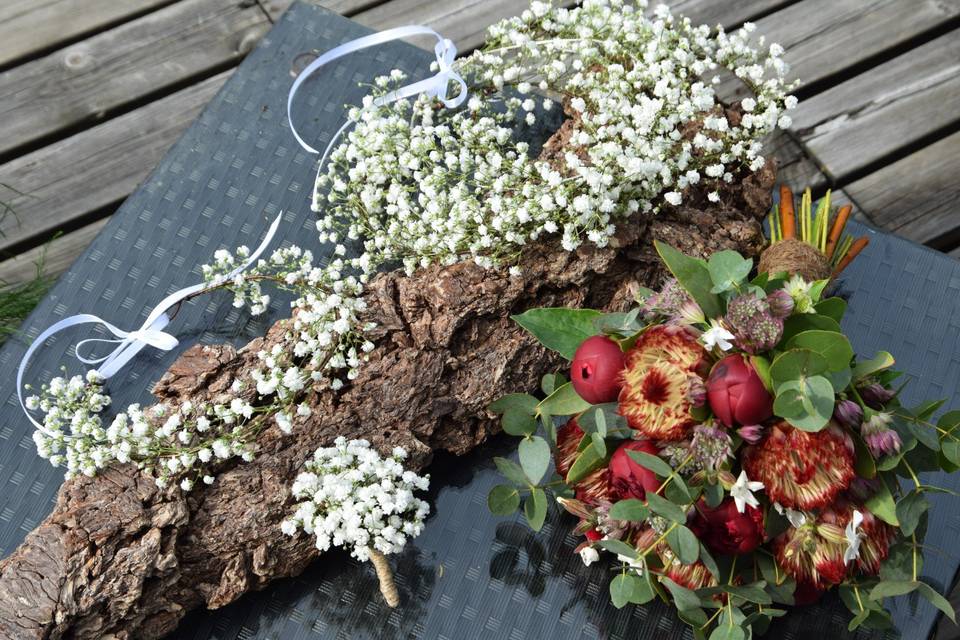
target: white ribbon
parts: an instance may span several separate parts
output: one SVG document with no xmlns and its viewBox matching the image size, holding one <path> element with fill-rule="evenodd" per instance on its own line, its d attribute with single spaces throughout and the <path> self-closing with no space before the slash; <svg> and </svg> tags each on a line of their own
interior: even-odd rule
<svg viewBox="0 0 960 640">
<path fill-rule="evenodd" d="M 372 105 L 381 106 L 408 97 L 421 94 L 434 96 L 450 109 L 460 105 L 467 99 L 468 93 L 466 82 L 452 68 L 457 51 L 453 42 L 427 27 L 411 25 L 386 30 L 350 41 L 324 53 L 303 69 L 292 84 L 287 101 L 287 115 L 291 133 L 304 150 L 312 154 L 321 155 L 317 171 L 318 175 L 334 145 L 352 121 L 348 119 L 333 136 L 322 154 L 303 139 L 294 126 L 292 115 L 292 105 L 296 92 L 309 76 L 331 61 L 360 50 L 392 41 L 418 35 L 430 35 L 438 39 L 434 48 L 439 71 L 434 76 L 399 88 L 375 99 Z M 453 98 L 447 97 L 448 85 L 452 81 L 460 85 L 460 92 Z"/>
<path fill-rule="evenodd" d="M 244 271 L 257 260 L 270 244 L 282 218 L 282 213 L 275 218 L 258 248 L 240 265 L 209 283 L 200 283 L 177 291 L 164 298 L 150 313 L 139 329 L 127 332 L 92 314 L 77 314 L 60 320 L 41 333 L 30 345 L 19 364 L 16 383 L 19 401 L 24 412 L 32 424 L 39 430 L 49 436 L 54 435 L 33 418 L 26 406 L 23 394 L 23 377 L 30 359 L 49 337 L 67 328 L 84 324 L 100 324 L 118 339 L 93 338 L 80 341 L 75 348 L 77 359 L 86 364 L 99 364 L 98 373 L 104 378 L 110 378 L 126 365 L 134 356 L 147 346 L 166 351 L 174 349 L 179 343 L 176 337 L 163 331 L 170 321 L 169 310 L 192 295 L 216 288 Z M 81 356 L 80 349 L 83 345 L 94 342 L 117 343 L 115 349 L 105 356 L 97 358 Z"/>
</svg>

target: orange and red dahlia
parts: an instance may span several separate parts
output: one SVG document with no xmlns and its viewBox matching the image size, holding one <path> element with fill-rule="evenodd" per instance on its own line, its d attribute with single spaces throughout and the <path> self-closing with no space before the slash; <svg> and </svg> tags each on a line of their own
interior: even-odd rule
<svg viewBox="0 0 960 640">
<path fill-rule="evenodd" d="M 783 420 L 767 429 L 766 436 L 760 443 L 745 448 L 743 465 L 750 478 L 763 482 L 765 492 L 771 500 L 789 508 L 804 510 L 823 508 L 832 502 L 840 492 L 846 489 L 854 477 L 854 449 L 852 440 L 842 429 L 833 424 L 818 432 L 808 432 L 796 429 Z"/>
<path fill-rule="evenodd" d="M 620 413 L 626 418 L 630 426 L 652 440 L 681 440 L 696 422 L 691 414 L 691 381 L 694 377 L 702 379 L 707 364 L 706 353 L 697 340 L 682 328 L 666 325 L 657 325 L 645 331 L 626 355 L 626 363 L 623 373 L 623 386 L 619 398 Z"/>
</svg>

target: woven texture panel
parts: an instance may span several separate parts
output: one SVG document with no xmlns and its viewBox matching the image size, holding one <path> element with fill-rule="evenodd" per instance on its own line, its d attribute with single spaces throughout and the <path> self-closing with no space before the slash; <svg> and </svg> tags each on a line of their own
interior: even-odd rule
<svg viewBox="0 0 960 640">
<path fill-rule="evenodd" d="M 23 334 L 0 350 L 0 365 L 7 371 L 0 394 L 0 555 L 7 556 L 50 510 L 63 475 L 35 455 L 29 424 L 19 412 L 12 375 L 29 341 L 55 321 L 78 312 L 95 313 L 121 327 L 133 330 L 165 294 L 200 280 L 200 265 L 211 260 L 215 249 L 257 245 L 275 214 L 285 212 L 279 236 L 325 255 L 329 249 L 317 246 L 308 204 L 316 160 L 297 146 L 285 121 L 285 97 L 292 81 L 291 66 L 301 53 L 327 50 L 368 30 L 322 9 L 296 3 L 248 58 L 192 126 L 26 322 Z M 192 613 L 172 637 L 186 639 L 424 638 L 433 639 L 687 638 L 691 634 L 663 604 L 614 610 L 606 593 L 610 572 L 603 562 L 586 569 L 574 552 L 573 520 L 554 509 L 543 531 L 533 535 L 519 519 L 494 518 L 486 509 L 486 493 L 499 479 L 491 459 L 508 451 L 510 443 L 499 439 L 463 459 L 440 459 L 432 466 L 431 515 L 424 534 L 393 560 L 403 603 L 394 611 L 383 605 L 372 568 L 337 552 L 327 554 L 296 579 L 284 580 L 219 611 Z M 868 251 L 848 271 L 840 291 L 851 301 L 846 326 L 859 353 L 869 355 L 881 348 L 891 351 L 913 380 L 905 393 L 908 403 L 930 397 L 951 397 L 960 382 L 960 264 L 905 241 L 877 233 Z M 278 295 L 266 317 L 254 320 L 231 307 L 229 294 L 215 294 L 186 304 L 170 327 L 183 343 L 174 353 L 146 350 L 108 385 L 116 406 L 150 401 L 148 389 L 183 349 L 196 342 L 246 342 L 287 312 L 286 299 Z M 357 102 L 365 91 L 356 85 L 396 67 L 425 76 L 432 56 L 407 44 L 394 43 L 335 62 L 304 86 L 294 111 L 305 140 L 324 146 L 344 119 L 343 104 Z M 936 549 L 923 572 L 939 587 L 951 582 L 959 560 L 957 504 L 949 498 L 935 495 L 927 543 Z M 793 613 L 774 623 L 770 638 L 846 637 L 847 612 L 830 597 L 820 605 Z M 69 361 L 72 374 L 83 371 L 69 355 L 76 341 L 99 334 L 80 330 L 51 338 L 29 368 L 28 380 L 47 380 Z M 933 607 L 903 598 L 895 604 L 896 619 L 906 638 L 926 638 L 935 619 Z M 960 479 L 936 479 L 936 483 L 960 491 Z"/>
</svg>

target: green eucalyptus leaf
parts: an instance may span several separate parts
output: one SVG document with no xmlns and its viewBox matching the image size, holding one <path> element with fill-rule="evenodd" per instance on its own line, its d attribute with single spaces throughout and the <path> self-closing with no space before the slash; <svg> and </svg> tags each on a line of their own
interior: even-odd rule
<svg viewBox="0 0 960 640">
<path fill-rule="evenodd" d="M 709 640 L 746 640 L 747 636 L 746 631 L 740 626 L 734 625 L 720 624 L 712 631 L 709 637 Z"/>
<path fill-rule="evenodd" d="M 599 311 L 586 309 L 550 308 L 538 308 L 529 310 L 522 314 L 512 316 L 513 320 L 535 337 L 546 347 L 559 353 L 568 360 L 572 360 L 576 350 L 584 340 L 598 333 L 593 322 L 602 315 Z"/>
<path fill-rule="evenodd" d="M 828 424 L 833 412 L 835 397 L 831 383 L 822 376 L 812 376 L 808 378 L 783 383 L 779 388 L 774 403 L 774 413 L 787 420 L 794 426 L 802 430 L 815 432 L 821 430 Z"/>
<path fill-rule="evenodd" d="M 536 413 L 538 401 L 534 396 L 528 394 L 518 393 L 512 393 L 504 396 L 495 401 L 488 406 L 488 410 L 496 414 L 502 414 L 510 410 L 525 413 L 532 416 Z"/>
<path fill-rule="evenodd" d="M 896 508 L 896 513 L 900 526 L 901 530 L 905 536 L 909 537 L 915 532 L 920 522 L 921 517 L 929 508 L 930 504 L 923 494 L 917 490 L 913 490 L 900 499 L 897 503 Z"/>
<path fill-rule="evenodd" d="M 661 580 L 661 584 L 666 587 L 673 599 L 677 609 L 681 611 L 697 609 L 701 608 L 701 601 L 694 591 L 681 586 L 668 578 L 664 577 Z"/>
<path fill-rule="evenodd" d="M 852 371 L 849 367 L 835 371 L 827 372 L 825 375 L 829 380 L 836 395 L 842 393 L 850 384 L 852 380 Z"/>
<path fill-rule="evenodd" d="M 890 597 L 896 597 L 910 593 L 914 591 L 918 588 L 919 583 L 914 581 L 881 581 L 869 592 L 869 599 L 877 601 Z"/>
<path fill-rule="evenodd" d="M 883 521 L 893 526 L 899 526 L 900 523 L 897 517 L 897 507 L 886 480 L 881 474 L 878 478 L 879 490 L 866 500 L 865 505 L 870 512 Z"/>
<path fill-rule="evenodd" d="M 544 490 L 538 487 L 534 487 L 524 502 L 524 514 L 530 527 L 535 531 L 540 531 L 544 523 L 547 513 L 547 499 Z"/>
<path fill-rule="evenodd" d="M 655 513 L 675 523 L 682 524 L 686 523 L 686 511 L 680 506 L 675 504 L 656 494 L 651 492 L 646 492 L 646 499 L 648 507 Z"/>
<path fill-rule="evenodd" d="M 567 485 L 571 486 L 577 483 L 594 471 L 605 465 L 607 460 L 606 457 L 599 454 L 595 446 L 587 446 L 577 457 L 567 474 L 565 481 Z M 585 439 L 589 443 L 589 439 Z"/>
<path fill-rule="evenodd" d="M 828 370 L 828 365 L 824 358 L 811 350 L 803 349 L 793 349 L 782 353 L 775 358 L 770 368 L 770 374 L 774 389 L 778 389 L 784 383 L 798 380 L 803 377 L 821 374 Z"/>
<path fill-rule="evenodd" d="M 642 578 L 632 573 L 623 573 L 614 577 L 610 584 L 610 590 L 611 600 L 615 607 L 621 608 L 628 603 L 642 605 L 654 599 L 654 591 L 648 579 Z"/>
<path fill-rule="evenodd" d="M 826 315 L 814 314 L 794 314 L 785 319 L 784 324 L 784 331 L 781 339 L 781 343 L 785 343 L 798 334 L 810 330 L 821 330 L 841 333 L 842 329 L 838 321 Z"/>
<path fill-rule="evenodd" d="M 763 383 L 765 387 L 770 393 L 774 393 L 774 388 L 771 373 L 771 361 L 764 357 L 758 355 L 750 356 L 750 362 L 754 370 Z"/>
<path fill-rule="evenodd" d="M 638 554 L 635 548 L 620 540 L 613 539 L 599 540 L 598 545 L 605 550 L 618 555 L 622 555 L 629 558 L 634 559 L 638 557 Z"/>
<path fill-rule="evenodd" d="M 586 433 L 598 432 L 605 437 L 609 435 L 622 438 L 629 433 L 628 425 L 626 419 L 618 413 L 618 405 L 616 401 L 592 406 L 577 417 L 577 422 Z M 601 420 L 603 424 L 603 429 L 601 429 Z"/>
<path fill-rule="evenodd" d="M 609 517 L 616 520 L 635 522 L 640 522 L 645 520 L 650 515 L 650 511 L 646 504 L 642 501 L 637 499 L 627 499 L 618 501 L 611 506 L 609 513 Z"/>
<path fill-rule="evenodd" d="M 538 412 L 545 412 L 555 416 L 565 416 L 578 414 L 590 408 L 591 404 L 584 400 L 578 395 L 573 387 L 572 383 L 568 382 L 558 388 L 540 403 L 537 407 Z"/>
<path fill-rule="evenodd" d="M 598 431 L 591 434 L 591 439 L 592 445 L 598 456 L 602 457 L 606 457 L 607 453 L 606 443 L 602 435 Z"/>
<path fill-rule="evenodd" d="M 548 373 L 543 376 L 541 380 L 541 389 L 544 394 L 548 396 L 561 386 L 566 383 L 566 379 L 562 374 L 556 373 Z M 534 413 L 536 410 L 536 406 L 534 406 Z"/>
<path fill-rule="evenodd" d="M 528 478 L 520 465 L 506 458 L 500 457 L 495 457 L 494 461 L 500 473 L 509 480 L 518 486 L 522 487 L 526 487 L 533 483 Z"/>
<path fill-rule="evenodd" d="M 712 254 L 707 263 L 708 272 L 710 276 L 712 284 L 711 292 L 717 294 L 736 289 L 740 283 L 748 278 L 753 266 L 753 259 L 746 259 L 736 252 L 729 249 Z"/>
<path fill-rule="evenodd" d="M 949 618 L 956 625 L 956 616 L 954 608 L 948 600 L 942 595 L 925 582 L 918 582 L 917 590 L 920 595 L 926 599 Z"/>
<path fill-rule="evenodd" d="M 497 485 L 491 489 L 488 495 L 487 502 L 489 510 L 495 515 L 502 516 L 506 516 L 515 512 L 519 506 L 520 502 L 519 493 L 516 488 L 505 485 Z"/>
<path fill-rule="evenodd" d="M 672 467 L 665 461 L 661 458 L 655 455 L 641 451 L 633 450 L 627 450 L 627 455 L 635 462 L 639 465 L 649 470 L 662 477 L 667 477 L 673 473 Z"/>
<path fill-rule="evenodd" d="M 504 431 L 509 434 L 515 436 L 526 436 L 535 433 L 537 428 L 537 423 L 534 416 L 523 411 L 511 408 L 505 411 L 502 418 L 502 426 Z"/>
<path fill-rule="evenodd" d="M 848 339 L 841 333 L 822 330 L 808 330 L 797 334 L 790 339 L 786 345 L 788 349 L 806 349 L 818 354 L 825 360 L 830 371 L 837 371 L 849 368 L 854 355 L 853 349 Z"/>
<path fill-rule="evenodd" d="M 682 564 L 688 565 L 692 564 L 699 559 L 700 545 L 699 541 L 690 529 L 682 525 L 678 525 L 669 532 L 666 537 L 667 544 Z"/>
<path fill-rule="evenodd" d="M 539 483 L 542 479 L 548 468 L 551 460 L 551 452 L 549 444 L 542 437 L 536 436 L 520 441 L 518 449 L 520 463 L 526 475 L 533 484 Z"/>
<path fill-rule="evenodd" d="M 766 585 L 765 581 L 753 584 L 740 586 L 732 585 L 725 585 L 721 588 L 726 592 L 741 598 L 747 601 L 762 605 L 769 605 L 773 603 L 771 597 L 764 589 Z"/>
<path fill-rule="evenodd" d="M 913 575 L 914 557 L 913 546 L 907 541 L 903 541 L 890 547 L 887 558 L 881 563 L 880 578 L 885 581 L 910 581 Z M 918 553 L 916 558 L 918 565 L 918 573 L 922 568 L 922 553 Z"/>
<path fill-rule="evenodd" d="M 703 490 L 704 499 L 707 505 L 711 508 L 716 508 L 722 501 L 724 497 L 724 488 L 718 483 L 704 485 Z"/>
<path fill-rule="evenodd" d="M 856 381 L 866 377 L 888 368 L 894 365 L 895 361 L 892 355 L 884 351 L 879 351 L 873 358 L 856 363 L 853 369 L 853 376 Z"/>
<path fill-rule="evenodd" d="M 846 301 L 838 297 L 830 297 L 818 302 L 814 307 L 817 314 L 828 317 L 839 323 L 840 323 L 846 311 L 847 307 Z"/>
<path fill-rule="evenodd" d="M 706 317 L 718 317 L 724 314 L 724 309 L 721 299 L 711 291 L 713 285 L 707 265 L 703 260 L 690 257 L 663 242 L 655 241 L 655 247 L 662 260 L 672 274 L 699 305 Z"/>
</svg>

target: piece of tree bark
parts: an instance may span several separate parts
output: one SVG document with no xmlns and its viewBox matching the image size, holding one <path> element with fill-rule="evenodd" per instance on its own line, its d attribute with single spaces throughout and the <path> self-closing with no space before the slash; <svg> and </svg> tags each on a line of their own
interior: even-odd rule
<svg viewBox="0 0 960 640">
<path fill-rule="evenodd" d="M 290 436 L 273 427 L 259 434 L 257 458 L 251 463 L 231 462 L 218 469 L 217 482 L 185 494 L 176 488 L 162 490 L 132 465 L 115 465 L 94 478 L 78 477 L 63 484 L 53 511 L 0 566 L 0 637 L 7 639 L 74 638 L 157 638 L 173 630 L 189 609 L 221 607 L 277 578 L 299 574 L 318 554 L 311 535 L 285 536 L 278 525 L 291 511 L 290 483 L 316 447 L 330 445 L 336 436 L 367 439 L 382 452 L 399 445 L 410 451 L 409 466 L 420 471 L 437 451 L 465 454 L 499 430 L 499 423 L 484 407 L 504 393 L 535 390 L 542 375 L 562 364 L 514 324 L 508 316 L 536 306 L 583 306 L 620 311 L 630 304 L 637 285 L 657 286 L 665 274 L 651 243 L 656 238 L 700 257 L 728 247 L 755 256 L 764 244 L 758 221 L 768 210 L 776 170 L 771 165 L 735 184 L 723 187 L 721 204 L 708 204 L 702 193 L 688 192 L 682 207 L 624 224 L 610 248 L 585 247 L 568 254 L 552 239 L 526 249 L 519 279 L 469 263 L 423 269 L 410 278 L 395 272 L 376 277 L 368 288 L 369 315 L 378 326 L 373 337 L 376 347 L 357 380 L 339 392 L 324 391 L 313 396 L 313 416 L 298 420 Z M 269 332 L 238 351 L 229 346 L 195 346 L 179 358 L 153 389 L 158 400 L 174 406 L 186 400 L 205 401 L 224 395 L 237 375 L 255 366 L 257 351 L 281 340 L 287 321 L 279 321 Z"/>
</svg>

